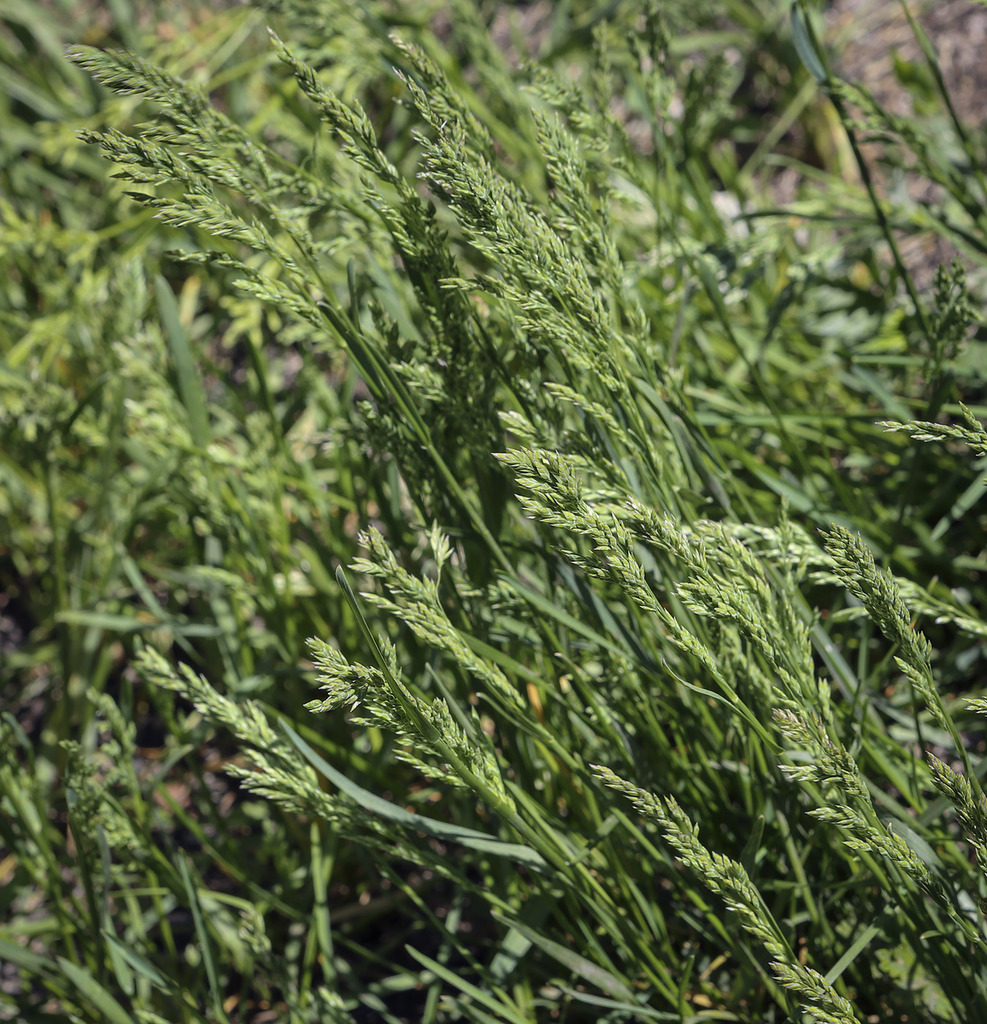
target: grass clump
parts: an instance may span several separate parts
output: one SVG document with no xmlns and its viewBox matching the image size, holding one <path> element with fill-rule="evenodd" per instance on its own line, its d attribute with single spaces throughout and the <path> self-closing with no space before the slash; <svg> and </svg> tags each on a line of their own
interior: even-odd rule
<svg viewBox="0 0 987 1024">
<path fill-rule="evenodd" d="M 168 66 L 176 56 L 73 45 L 71 61 L 127 102 L 76 126 L 125 184 L 101 214 L 156 228 L 133 243 L 125 287 L 71 282 L 102 340 L 60 336 L 64 313 L 7 297 L 30 333 L 4 350 L 3 387 L 20 397 L 5 416 L 5 518 L 35 523 L 3 551 L 3 572 L 26 595 L 35 580 L 52 578 L 50 593 L 20 599 L 33 631 L 2 677 L 8 687 L 32 674 L 43 717 L 6 716 L 0 784 L 9 897 L 0 950 L 17 975 L 5 1005 L 28 1020 L 53 1008 L 81 1019 L 363 1021 L 970 1019 L 985 1007 L 982 753 L 980 480 L 955 456 L 956 441 L 985 456 L 976 370 L 977 275 L 943 267 L 928 298 L 896 251 L 897 220 L 862 167 L 862 185 L 816 189 L 809 173 L 792 220 L 756 189 L 770 145 L 742 161 L 740 75 L 727 61 L 689 57 L 710 26 L 702 12 L 623 4 L 560 10 L 530 63 L 510 62 L 493 42 L 486 8 L 462 0 L 443 34 L 403 7 L 327 5 L 348 27 L 329 32 L 305 4 L 271 4 L 269 39 L 249 10 L 210 27 L 229 44 L 198 85 Z M 974 238 L 984 206 L 978 177 L 947 176 L 916 124 L 907 130 L 832 76 L 808 11 L 770 57 L 788 65 L 800 111 L 808 88 L 855 133 L 851 100 L 949 185 L 958 206 L 926 226 Z M 748 57 L 766 43 L 729 3 L 712 11 Z M 976 140 L 946 106 L 955 141 L 972 159 Z M 31 277 L 15 238 L 3 257 Z"/>
</svg>

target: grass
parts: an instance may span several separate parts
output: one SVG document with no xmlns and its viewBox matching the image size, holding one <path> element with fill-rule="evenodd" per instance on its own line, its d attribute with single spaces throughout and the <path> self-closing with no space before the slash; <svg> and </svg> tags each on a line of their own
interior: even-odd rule
<svg viewBox="0 0 987 1024">
<path fill-rule="evenodd" d="M 987 1006 L 983 967 L 984 728 L 981 461 L 987 455 L 979 319 L 984 264 L 982 142 L 952 109 L 933 50 L 923 44 L 922 115 L 904 122 L 830 70 L 821 18 L 785 4 L 561 5 L 530 40 L 509 9 L 460 1 L 431 9 L 385 4 L 230 8 L 171 32 L 116 12 L 100 37 L 63 44 L 16 7 L 3 13 L 4 131 L 0 505 L 5 618 L 23 634 L 3 658 L 1 1011 L 9 1018 L 130 1021 L 971 1020 Z M 923 291 L 900 255 L 900 239 L 921 230 L 953 240 L 962 256 Z M 879 132 L 886 162 L 939 187 L 936 205 L 887 196 L 862 144 Z M 779 210 L 771 183 L 793 125 L 804 134 L 799 195 Z M 857 160 L 856 184 L 823 158 L 838 149 Z M 504 36 L 533 49 L 528 64 L 505 58 Z M 769 99 L 767 116 L 749 106 L 750 84 Z"/>
</svg>

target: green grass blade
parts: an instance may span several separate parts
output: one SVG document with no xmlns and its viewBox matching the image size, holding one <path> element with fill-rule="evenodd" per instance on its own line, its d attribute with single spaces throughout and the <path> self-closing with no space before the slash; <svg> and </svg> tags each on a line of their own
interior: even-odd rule
<svg viewBox="0 0 987 1024">
<path fill-rule="evenodd" d="M 540 854 L 531 848 L 492 837 L 468 828 L 434 820 L 403 809 L 367 791 L 335 769 L 316 753 L 295 731 L 287 722 L 281 721 L 281 727 L 291 742 L 310 763 L 340 790 L 369 812 L 438 838 L 458 843 L 475 850 L 516 861 L 536 870 L 544 870 L 547 866 Z"/>
<path fill-rule="evenodd" d="M 211 435 L 206 394 L 199 376 L 191 341 L 180 319 L 178 304 L 169 284 L 162 276 L 158 275 L 155 280 L 155 291 L 159 313 L 173 363 L 179 397 L 188 415 L 188 425 L 192 440 L 196 447 L 204 451 L 210 441 Z"/>
<path fill-rule="evenodd" d="M 135 1024 L 135 1020 L 113 996 L 87 971 L 62 957 L 57 957 L 57 963 L 60 971 L 85 998 L 89 1001 L 108 1024 Z"/>
</svg>

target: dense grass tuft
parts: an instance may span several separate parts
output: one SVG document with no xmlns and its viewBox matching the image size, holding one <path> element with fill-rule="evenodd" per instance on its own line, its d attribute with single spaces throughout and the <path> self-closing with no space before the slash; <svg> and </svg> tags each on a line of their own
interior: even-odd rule
<svg viewBox="0 0 987 1024">
<path fill-rule="evenodd" d="M 12 85 L 0 111 L 0 348 L 0 556 L 2 651 L 0 1018 L 20 1020 L 195 1021 L 968 1021 L 987 1015 L 984 753 L 983 363 L 982 296 L 987 249 L 983 139 L 952 106 L 932 45 L 911 21 L 926 65 L 902 81 L 922 94 L 914 119 L 891 114 L 871 92 L 838 76 L 821 17 L 807 4 L 559 4 L 537 25 L 534 11 L 464 0 L 434 6 L 287 1 L 158 23 L 114 13 L 86 39 L 81 20 L 56 28 L 4 12 L 0 56 Z M 922 284 L 901 245 L 924 233 L 955 245 L 958 258 Z M 935 204 L 887 184 L 898 170 L 937 188 Z M 795 199 L 779 206 L 780 165 L 798 170 Z"/>
</svg>

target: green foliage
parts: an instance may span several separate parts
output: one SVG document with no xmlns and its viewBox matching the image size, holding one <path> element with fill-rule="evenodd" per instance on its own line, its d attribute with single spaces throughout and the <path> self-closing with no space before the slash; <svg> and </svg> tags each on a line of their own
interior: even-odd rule
<svg viewBox="0 0 987 1024">
<path fill-rule="evenodd" d="M 983 260 L 981 178 L 953 172 L 979 145 L 950 105 L 930 47 L 928 73 L 910 75 L 928 121 L 905 123 L 829 71 L 811 12 L 798 8 L 792 41 L 764 42 L 778 5 L 560 4 L 528 64 L 501 52 L 510 10 L 456 0 L 448 22 L 409 5 L 269 3 L 274 32 L 249 8 L 186 27 L 190 49 L 157 41 L 117 13 L 124 50 L 73 44 L 56 77 L 29 70 L 31 109 L 4 108 L 3 118 L 43 137 L 80 139 L 55 173 L 36 154 L 2 209 L 0 574 L 31 636 L 4 660 L 0 683 L 17 712 L 1 720 L 0 831 L 6 880 L 0 954 L 17 975 L 0 1008 L 27 1019 L 247 1021 L 269 1006 L 285 1021 L 781 1020 L 968 1020 L 987 1009 L 982 943 L 987 899 L 984 769 L 982 486 L 954 456 L 958 443 L 985 459 L 977 285 L 957 261 L 924 300 L 899 256 L 895 231 L 924 228 L 958 239 L 968 260 Z M 861 186 L 808 179 L 785 219 L 776 216 L 764 171 L 780 132 L 813 104 L 836 112 L 861 162 Z M 879 129 L 951 198 L 935 216 L 895 207 L 878 195 L 855 138 Z M 792 88 L 748 163 L 743 78 L 781 65 Z M 111 92 L 85 110 L 70 87 L 81 69 Z M 743 68 L 693 54 L 711 39 L 739 46 Z M 12 63 L 24 24 L 11 14 L 2 57 Z M 59 197 L 47 219 L 39 199 L 52 181 Z"/>
</svg>

